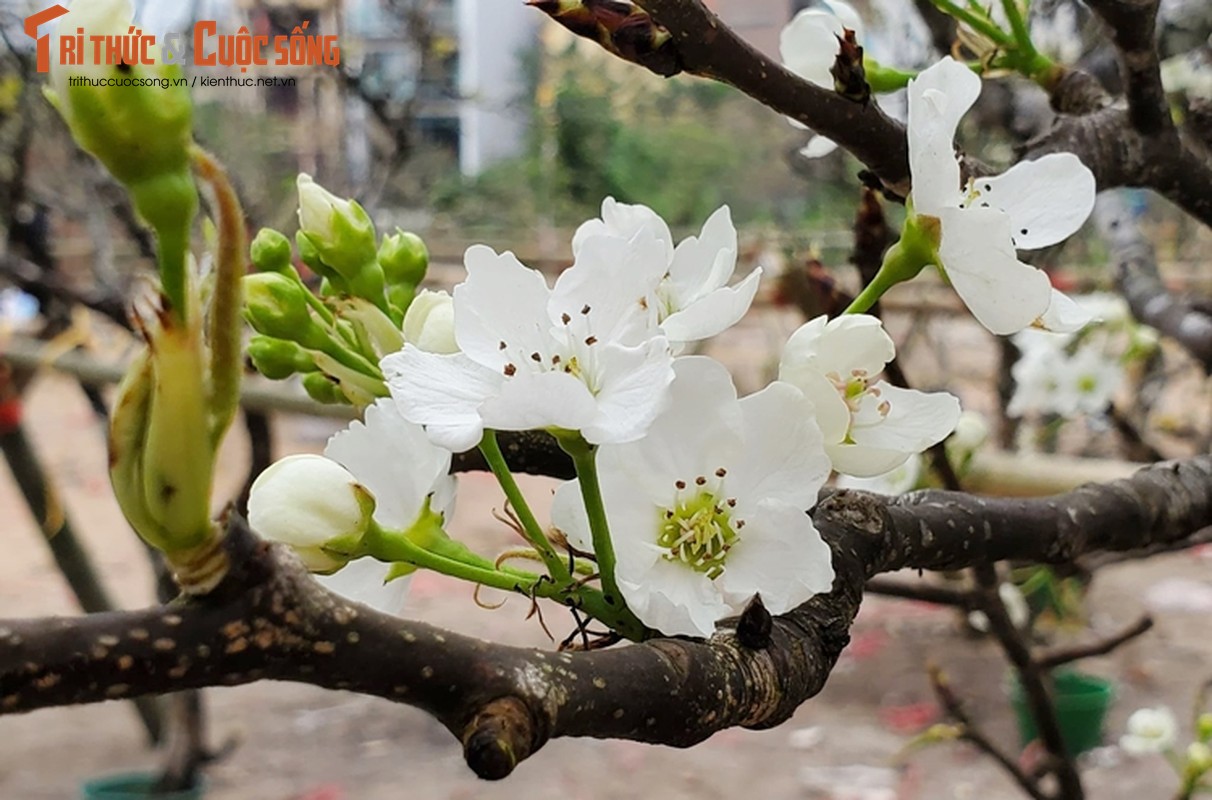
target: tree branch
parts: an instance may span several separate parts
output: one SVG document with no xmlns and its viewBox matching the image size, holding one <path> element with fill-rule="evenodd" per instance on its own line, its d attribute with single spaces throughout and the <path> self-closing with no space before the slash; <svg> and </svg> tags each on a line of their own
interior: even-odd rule
<svg viewBox="0 0 1212 800">
<path fill-rule="evenodd" d="M 1104 238 L 1111 247 L 1116 286 L 1127 302 L 1135 319 L 1174 339 L 1208 371 L 1212 371 L 1212 316 L 1207 309 L 1187 300 L 1174 296 L 1164 285 L 1159 274 L 1153 249 L 1145 238 L 1122 197 L 1104 195 L 1099 201 L 1095 214 Z"/>
<path fill-rule="evenodd" d="M 1180 540 L 1212 523 L 1212 456 L 1151 466 L 1126 479 L 1040 500 L 996 500 L 930 490 L 892 499 L 849 490 L 833 493 L 818 505 L 812 516 L 833 550 L 837 577 L 833 590 L 774 620 L 769 646 L 755 651 L 740 645 L 729 622 L 709 642 L 667 638 L 604 651 L 556 653 L 497 645 L 377 613 L 328 593 L 285 551 L 257 540 L 238 519 L 231 522 L 227 543 L 235 568 L 213 594 L 152 609 L 68 618 L 0 621 L 0 713 L 267 679 L 290 680 L 384 697 L 425 709 L 461 740 L 469 765 L 482 777 L 501 778 L 553 736 L 591 736 L 690 746 L 727 727 L 765 728 L 781 723 L 821 689 L 844 645 L 867 579 L 880 572 L 904 568 L 949 569 L 1007 558 L 1028 561 L 1066 561 L 1088 551 L 1132 549 Z"/>
</svg>

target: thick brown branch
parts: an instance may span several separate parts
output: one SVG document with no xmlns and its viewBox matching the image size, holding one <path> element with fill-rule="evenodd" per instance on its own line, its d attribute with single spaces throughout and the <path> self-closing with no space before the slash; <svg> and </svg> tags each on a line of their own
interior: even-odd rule
<svg viewBox="0 0 1212 800">
<path fill-rule="evenodd" d="M 721 21 L 699 0 L 638 0 L 638 4 L 651 14 L 654 20 L 672 34 L 683 71 L 730 84 L 761 103 L 804 124 L 847 149 L 901 195 L 907 192 L 909 175 L 907 142 L 903 125 L 885 115 L 877 104 L 856 102 L 800 78 L 752 47 Z"/>
<path fill-rule="evenodd" d="M 1086 0 L 1089 7 L 1105 21 L 1111 30 L 1114 42 L 1119 53 L 1130 122 L 1135 130 L 1146 136 L 1156 135 L 1167 129 L 1173 130 L 1173 124 L 1161 79 L 1159 57 L 1156 41 L 1156 29 L 1158 0 Z"/>
<path fill-rule="evenodd" d="M 1212 371 L 1212 316 L 1207 309 L 1171 293 L 1163 283 L 1159 274 L 1153 249 L 1145 238 L 1123 199 L 1115 196 L 1103 196 L 1096 211 L 1100 228 L 1112 251 L 1116 285 L 1128 304 L 1135 319 L 1175 339 L 1194 358 L 1201 362 L 1206 371 Z"/>
<path fill-rule="evenodd" d="M 835 589 L 774 620 L 767 648 L 744 648 L 728 623 L 709 641 L 659 639 L 643 644 L 587 653 L 556 653 L 497 645 L 377 613 L 335 597 L 309 578 L 292 555 L 256 540 L 240 523 L 232 523 L 227 543 L 235 569 L 211 595 L 152 609 L 71 618 L 0 621 L 0 713 L 267 679 L 290 680 L 381 696 L 427 710 L 461 740 L 470 766 L 484 777 L 501 777 L 554 736 L 590 736 L 689 746 L 729 726 L 768 727 L 784 722 L 799 705 L 820 691 L 845 643 L 867 579 L 879 572 L 905 567 L 954 568 L 1006 558 L 1029 561 L 1067 560 L 1090 551 L 1136 549 L 1154 543 L 1179 541 L 1212 523 L 1212 456 L 1148 467 L 1129 479 L 1084 488 L 1045 500 L 992 500 L 945 492 L 922 492 L 896 499 L 849 491 L 833 492 L 818 505 L 813 518 L 834 551 Z"/>
</svg>

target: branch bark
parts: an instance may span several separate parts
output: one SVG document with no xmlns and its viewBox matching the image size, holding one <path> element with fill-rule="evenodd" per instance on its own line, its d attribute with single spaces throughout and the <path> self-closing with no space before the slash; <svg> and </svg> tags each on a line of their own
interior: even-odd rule
<svg viewBox="0 0 1212 800">
<path fill-rule="evenodd" d="M 381 696 L 427 710 L 462 742 L 467 763 L 482 777 L 500 779 L 552 737 L 621 738 L 686 747 L 728 727 L 765 728 L 784 722 L 799 705 L 820 691 L 845 643 L 868 577 L 900 568 L 951 569 L 1005 559 L 1056 562 L 1094 551 L 1134 549 L 1181 540 L 1212 523 L 1212 456 L 1146 467 L 1131 478 L 1039 500 L 999 500 L 931 490 L 893 499 L 849 490 L 830 494 L 812 514 L 832 549 L 837 577 L 833 590 L 774 620 L 768 647 L 756 650 L 742 646 L 729 622 L 708 642 L 666 638 L 600 652 L 556 653 L 491 644 L 419 623 L 382 615 L 343 600 L 321 588 L 289 553 L 257 540 L 239 520 L 232 519 L 226 544 L 236 568 L 211 595 L 150 609 L 68 618 L 0 621 L 0 713 L 267 679 L 288 680 Z"/>
</svg>

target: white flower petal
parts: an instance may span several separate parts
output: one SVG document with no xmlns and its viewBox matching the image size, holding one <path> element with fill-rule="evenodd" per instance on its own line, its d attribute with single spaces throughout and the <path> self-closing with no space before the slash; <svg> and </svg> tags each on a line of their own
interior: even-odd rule
<svg viewBox="0 0 1212 800">
<path fill-rule="evenodd" d="M 830 475 L 831 465 L 825 454 L 821 433 L 813 417 L 813 409 L 802 393 L 788 382 L 776 381 L 754 394 L 740 400 L 744 428 L 745 448 L 743 460 L 732 468 L 727 485 L 729 492 L 744 498 L 776 500 L 805 511 L 816 505 L 818 492 Z"/>
<path fill-rule="evenodd" d="M 947 392 L 929 393 L 897 387 L 881 380 L 862 399 L 851 429 L 851 436 L 858 445 L 901 450 L 908 452 L 920 452 L 941 441 L 953 432 L 959 420 L 961 410 L 959 400 Z M 878 407 L 884 407 L 887 413 L 881 413 Z"/>
<path fill-rule="evenodd" d="M 673 358 L 667 342 L 663 337 L 656 337 L 637 347 L 624 347 L 616 344 L 596 345 L 601 381 L 596 393 L 596 414 L 580 429 L 586 440 L 594 444 L 615 444 L 633 441 L 643 436 L 653 422 L 669 403 L 669 386 L 674 380 Z"/>
<path fill-rule="evenodd" d="M 1092 172 L 1073 153 L 1053 153 L 1032 161 L 1020 161 L 1002 175 L 975 179 L 974 186 L 979 193 L 979 201 L 1008 213 L 1015 247 L 1030 250 L 1049 246 L 1062 241 L 1078 231 L 1093 210 L 1097 185 Z"/>
<path fill-rule="evenodd" d="M 721 287 L 725 286 L 735 270 L 738 245 L 736 230 L 732 223 L 729 206 L 725 205 L 715 211 L 704 224 L 698 237 L 688 237 L 677 245 L 672 262 L 669 267 L 669 285 L 671 298 L 675 309 L 681 309 Z"/>
<path fill-rule="evenodd" d="M 366 556 L 352 561 L 333 574 L 316 576 L 317 580 L 328 589 L 341 595 L 348 599 L 387 614 L 399 615 L 404 611 L 411 575 L 387 581 L 391 565 Z"/>
<path fill-rule="evenodd" d="M 1013 333 L 1029 326 L 1046 311 L 1051 300 L 1052 287 L 1044 272 L 1019 262 L 1010 239 L 1010 220 L 1005 213 L 994 209 L 974 208 L 943 208 L 939 215 L 942 222 L 942 237 L 939 254 L 948 279 L 979 322 L 996 335 Z"/>
<path fill-rule="evenodd" d="M 483 435 L 483 424 L 479 410 L 482 403 L 501 389 L 505 376 L 479 365 L 464 354 L 438 354 L 425 352 L 407 344 L 401 352 L 385 357 L 380 363 L 393 399 L 404 419 L 424 426 L 431 441 L 454 452 L 462 452 L 476 446 Z"/>
<path fill-rule="evenodd" d="M 715 622 L 729 615 L 731 610 L 706 574 L 687 569 L 684 565 L 659 557 L 642 573 L 631 575 L 620 569 L 618 575 L 620 589 L 629 608 L 644 624 L 667 635 L 708 637 L 715 631 Z"/>
<path fill-rule="evenodd" d="M 565 535 L 572 546 L 585 552 L 593 552 L 592 534 L 586 510 L 582 499 L 579 481 L 573 480 L 561 484 L 555 491 L 550 512 L 552 523 Z"/>
<path fill-rule="evenodd" d="M 673 238 L 666 223 L 657 213 L 647 206 L 620 203 L 610 196 L 603 200 L 601 218 L 588 221 L 579 226 L 573 237 L 572 248 L 575 256 L 578 252 L 586 239 L 593 236 L 612 235 L 628 240 L 643 232 L 663 242 L 665 252 L 664 261 L 668 265 L 673 253 Z"/>
<path fill-rule="evenodd" d="M 453 484 L 455 479 L 448 475 L 451 457 L 450 451 L 432 445 L 421 426 L 405 421 L 392 399 L 383 398 L 365 410 L 364 421 L 356 421 L 330 439 L 324 451 L 325 456 L 341 464 L 375 496 L 377 502 L 374 517 L 381 525 L 394 528 L 405 528 L 414 522 L 427 496 L 441 488 L 444 500 L 453 498 L 453 486 L 442 488 L 440 484 Z M 435 504 L 434 511 L 445 512 L 443 508 Z"/>
<path fill-rule="evenodd" d="M 814 135 L 807 144 L 798 151 L 801 156 L 811 159 L 820 158 L 825 156 L 835 151 L 838 146 L 833 140 L 821 135 Z"/>
<path fill-rule="evenodd" d="M 651 336 L 655 330 L 654 312 L 645 309 L 645 299 L 652 294 L 666 272 L 665 243 L 652 237 L 647 231 L 642 231 L 629 240 L 614 236 L 593 236 L 585 238 L 576 252 L 576 263 L 557 278 L 548 307 L 548 318 L 557 329 L 566 329 L 572 338 L 583 341 L 591 335 L 601 342 L 619 340 L 626 344 L 637 344 Z M 564 323 L 565 315 L 571 321 Z"/>
<path fill-rule="evenodd" d="M 857 477 L 843 473 L 838 474 L 835 484 L 840 489 L 854 489 L 892 496 L 898 496 L 916 488 L 922 471 L 922 458 L 920 454 L 911 454 L 903 464 L 890 470 L 871 477 Z"/>
<path fill-rule="evenodd" d="M 846 380 L 855 369 L 873 376 L 878 374 L 895 355 L 895 345 L 878 318 L 863 314 L 846 314 L 832 320 L 822 316 L 805 323 L 789 337 L 780 364 L 781 368 L 793 371 L 806 367 L 826 375 L 833 373 Z"/>
<path fill-rule="evenodd" d="M 763 500 L 747 519 L 739 541 L 729 553 L 725 571 L 718 581 L 734 609 L 739 611 L 753 594 L 760 592 L 764 604 L 771 613 L 780 614 L 791 610 L 817 594 L 830 591 L 834 578 L 832 554 L 806 512 L 798 507 L 772 500 Z"/>
<path fill-rule="evenodd" d="M 689 356 L 675 359 L 673 363 L 675 378 L 669 389 L 668 407 L 652 424 L 644 438 L 626 447 L 602 448 L 599 458 L 604 473 L 609 467 L 635 476 L 638 483 L 664 487 L 661 491 L 672 492 L 673 481 L 688 479 L 733 462 L 742 448 L 742 418 L 731 376 L 723 365 L 709 357 Z"/>
<path fill-rule="evenodd" d="M 960 167 L 955 155 L 954 140 L 959 121 L 979 96 L 982 81 L 968 67 L 945 56 L 941 61 L 919 74 L 908 86 L 908 122 L 907 127 L 910 167 L 913 182 L 912 197 L 915 213 L 937 216 L 942 208 L 958 204 L 960 197 Z"/>
<path fill-rule="evenodd" d="M 1073 333 L 1079 331 L 1095 319 L 1089 310 L 1076 302 L 1058 290 L 1052 289 L 1048 309 L 1037 321 L 1038 326 L 1048 331 L 1059 333 Z"/>
<path fill-rule="evenodd" d="M 556 427 L 580 431 L 594 420 L 598 411 L 593 395 L 582 381 L 568 373 L 556 372 L 520 372 L 504 380 L 498 393 L 481 403 L 479 411 L 485 427 L 501 430 L 528 430 Z"/>
<path fill-rule="evenodd" d="M 834 81 L 830 71 L 836 61 L 839 50 L 838 37 L 843 34 L 843 23 L 834 14 L 814 9 L 806 9 L 798 13 L 780 34 L 780 57 L 788 69 L 806 80 L 824 88 L 833 89 Z"/>
<path fill-rule="evenodd" d="M 466 251 L 464 259 L 468 274 L 466 281 L 453 289 L 455 337 L 460 349 L 477 363 L 498 370 L 508 363 L 524 363 L 534 351 L 546 355 L 551 346 L 547 313 L 547 307 L 551 292 L 541 274 L 524 266 L 511 252 L 498 254 L 485 245 L 474 245 Z"/>
<path fill-rule="evenodd" d="M 751 272 L 743 281 L 735 286 L 720 288 L 704 296 L 686 308 L 671 315 L 662 322 L 660 327 L 672 342 L 685 343 L 702 340 L 718 334 L 740 321 L 748 311 L 756 294 L 763 271 L 760 267 Z"/>
</svg>

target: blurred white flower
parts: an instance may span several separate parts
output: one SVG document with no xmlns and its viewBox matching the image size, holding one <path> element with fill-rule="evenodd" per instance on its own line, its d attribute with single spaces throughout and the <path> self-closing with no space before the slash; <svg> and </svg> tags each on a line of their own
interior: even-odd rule
<svg viewBox="0 0 1212 800">
<path fill-rule="evenodd" d="M 926 393 L 897 387 L 876 378 L 895 354 L 895 346 L 877 317 L 853 314 L 830 320 L 822 315 L 804 324 L 789 338 L 780 362 L 780 379 L 797 386 L 812 403 L 833 467 L 840 472 L 864 478 L 885 473 L 904 463 L 912 453 L 919 453 L 952 433 L 960 414 L 959 400 L 946 392 Z"/>
<path fill-rule="evenodd" d="M 771 614 L 783 613 L 833 586 L 831 554 L 807 514 L 829 473 L 829 463 L 809 404 L 795 387 L 777 381 L 740 401 L 725 367 L 703 356 L 677 359 L 670 408 L 653 423 L 645 438 L 629 444 L 601 446 L 598 455 L 601 489 L 616 556 L 616 577 L 628 606 L 643 623 L 668 635 L 710 636 L 718 619 L 738 613 L 758 591 Z M 592 550 L 592 537 L 576 480 L 558 488 L 551 513 L 554 522 L 577 548 Z"/>
<path fill-rule="evenodd" d="M 1139 709 L 1131 714 L 1126 724 L 1126 732 L 1119 740 L 1120 747 L 1129 754 L 1138 755 L 1160 753 L 1170 749 L 1174 746 L 1177 736 L 1177 722 L 1172 712 L 1165 707 Z"/>
</svg>

